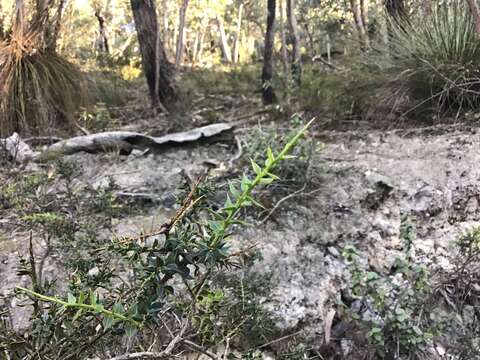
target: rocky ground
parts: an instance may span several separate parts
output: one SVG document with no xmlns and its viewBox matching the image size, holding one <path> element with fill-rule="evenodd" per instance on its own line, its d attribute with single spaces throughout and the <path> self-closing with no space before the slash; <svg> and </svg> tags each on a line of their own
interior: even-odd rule
<svg viewBox="0 0 480 360">
<path fill-rule="evenodd" d="M 305 190 L 305 194 L 284 201 L 263 226 L 254 226 L 240 231 L 235 238 L 238 248 L 257 243 L 263 258 L 254 265 L 254 270 L 271 276 L 271 297 L 264 299 L 266 305 L 278 315 L 281 327 L 286 330 L 295 330 L 305 325 L 312 331 L 320 334 L 323 330 L 323 322 L 333 299 L 338 295 L 344 283 L 341 279 L 345 271 L 341 253 L 344 245 L 353 244 L 369 256 L 365 259 L 373 270 L 388 273 L 395 256 L 403 249 L 399 235 L 401 215 L 410 215 L 417 234 L 414 245 L 417 255 L 434 253 L 437 257 L 437 265 L 448 267 L 449 244 L 460 234 L 480 224 L 480 167 L 480 130 L 466 125 L 459 126 L 436 127 L 406 131 L 319 131 L 314 133 L 326 144 L 319 157 L 323 164 L 320 184 L 314 189 Z M 107 154 L 77 154 L 66 157 L 82 166 L 83 171 L 76 181 L 101 187 L 110 176 L 118 185 L 121 196 L 153 202 L 143 214 L 124 218 L 115 223 L 116 232 L 124 234 L 152 228 L 161 223 L 171 214 L 174 203 L 173 192 L 185 176 L 194 176 L 209 167 L 224 172 L 237 149 L 232 142 L 218 142 L 173 149 L 160 153 L 136 151 L 127 156 Z M 17 232 L 14 225 L 5 218 L 0 221 L 0 294 L 7 294 L 18 281 L 16 275 L 16 252 L 26 252 L 28 247 L 28 234 Z M 44 267 L 48 276 L 55 276 L 56 271 L 53 265 Z"/>
</svg>

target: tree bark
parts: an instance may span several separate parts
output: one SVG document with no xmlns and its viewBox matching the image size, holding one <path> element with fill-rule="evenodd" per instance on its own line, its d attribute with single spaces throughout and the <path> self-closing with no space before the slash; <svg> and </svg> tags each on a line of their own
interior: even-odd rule
<svg viewBox="0 0 480 360">
<path fill-rule="evenodd" d="M 285 26 L 285 17 L 286 19 L 284 5 L 283 7 L 284 0 L 279 0 L 279 11 L 280 17 L 279 21 L 280 25 L 280 31 L 281 43 L 282 61 L 285 75 L 289 83 L 289 69 L 290 71 L 289 63 L 289 59 L 288 52 L 286 35 Z"/>
<path fill-rule="evenodd" d="M 306 21 L 303 26 L 308 39 L 309 48 L 310 52 L 310 56 L 313 57 L 315 54 L 315 42 L 313 38 L 313 35 L 310 28 L 308 23 Z"/>
<path fill-rule="evenodd" d="M 276 0 L 268 0 L 267 5 L 268 12 L 267 19 L 267 26 L 265 38 L 265 44 L 263 64 L 262 77 L 262 87 L 263 103 L 266 105 L 272 104 L 276 101 L 276 97 L 274 91 L 272 83 L 273 75 L 273 54 L 274 46 L 275 24 Z"/>
<path fill-rule="evenodd" d="M 180 66 L 182 62 L 184 53 L 185 28 L 186 22 L 186 16 L 189 0 L 183 0 L 183 3 L 180 9 L 179 20 L 178 36 L 176 50 L 175 66 Z"/>
<path fill-rule="evenodd" d="M 172 66 L 168 61 L 165 54 L 164 45 L 160 38 L 158 28 L 157 18 L 154 0 L 131 0 L 131 6 L 134 18 L 142 60 L 143 69 L 147 80 L 151 101 L 154 108 L 159 108 L 162 104 L 167 106 L 173 103 L 176 99 L 176 94 L 172 77 Z"/>
<path fill-rule="evenodd" d="M 169 46 L 169 30 L 168 11 L 167 0 L 162 0 L 162 10 L 163 8 L 162 16 L 162 20 L 163 32 L 162 30 L 163 41 L 165 45 L 165 51 L 169 53 L 170 55 L 172 54 L 172 50 Z"/>
<path fill-rule="evenodd" d="M 287 0 L 287 16 L 290 34 L 290 39 L 292 46 L 292 59 L 291 63 L 292 75 L 294 80 L 297 85 L 301 85 L 301 78 L 302 72 L 301 59 L 300 48 L 298 38 L 298 28 L 297 21 L 295 13 L 295 0 Z"/>
<path fill-rule="evenodd" d="M 474 21 L 475 28 L 475 32 L 478 38 L 479 36 L 480 38 L 480 8 L 478 3 L 477 0 L 467 0 L 468 5 L 470 9 L 471 14 Z"/>
<path fill-rule="evenodd" d="M 369 45 L 369 41 L 365 26 L 363 22 L 362 16 L 361 3 L 357 0 L 350 0 L 351 12 L 352 10 L 354 22 L 358 35 L 360 43 L 361 48 L 364 49 L 368 47 Z"/>
<path fill-rule="evenodd" d="M 97 46 L 98 46 L 99 51 L 108 54 L 110 51 L 108 38 L 105 23 L 105 18 L 102 16 L 101 11 L 98 7 L 94 14 L 97 19 L 99 27 L 99 38 Z"/>
<path fill-rule="evenodd" d="M 196 58 L 199 44 L 200 35 L 198 29 L 195 33 L 195 35 L 192 47 L 191 48 L 190 58 L 192 63 L 195 63 Z"/>
<path fill-rule="evenodd" d="M 53 51 L 56 51 L 58 39 L 59 38 L 62 20 L 67 0 L 60 0 L 57 9 L 56 16 L 54 21 L 53 28 L 51 36 L 51 38 L 49 41 L 49 49 Z"/>
<path fill-rule="evenodd" d="M 202 60 L 202 56 L 205 42 L 205 37 L 207 33 L 207 29 L 203 29 L 205 30 L 202 30 L 199 41 L 198 51 L 197 51 L 195 59 L 196 62 L 200 62 Z"/>
<path fill-rule="evenodd" d="M 224 26 L 223 19 L 219 16 L 217 16 L 217 20 L 218 28 L 220 35 L 220 37 L 221 47 L 224 59 L 226 62 L 230 63 L 232 62 L 231 55 L 231 51 L 226 34 Z"/>
<path fill-rule="evenodd" d="M 367 1 L 363 0 L 360 0 L 360 10 L 362 21 L 366 34 L 367 38 L 369 33 L 368 28 L 369 19 L 368 18 L 368 0 Z"/>
<path fill-rule="evenodd" d="M 241 34 L 241 30 L 243 11 L 244 6 L 243 1 L 239 6 L 238 12 L 237 23 L 236 33 L 235 35 L 233 47 L 233 57 L 232 59 L 234 63 L 238 63 L 239 61 L 239 53 Z"/>
</svg>

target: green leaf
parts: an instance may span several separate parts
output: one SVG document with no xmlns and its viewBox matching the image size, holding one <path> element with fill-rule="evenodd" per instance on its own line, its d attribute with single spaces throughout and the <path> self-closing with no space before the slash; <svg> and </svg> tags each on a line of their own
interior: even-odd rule
<svg viewBox="0 0 480 360">
<path fill-rule="evenodd" d="M 118 303 L 115 303 L 112 309 L 113 312 L 117 314 L 123 314 L 124 310 L 122 304 Z"/>
<path fill-rule="evenodd" d="M 224 205 L 224 209 L 229 209 L 233 207 L 234 205 L 229 195 L 227 193 L 227 197 Z"/>
<path fill-rule="evenodd" d="M 72 322 L 75 322 L 81 315 L 83 311 L 83 309 L 79 309 L 75 314 L 73 318 L 72 317 Z"/>
<path fill-rule="evenodd" d="M 229 182 L 229 190 L 231 194 L 232 194 L 234 198 L 237 198 L 240 194 L 240 193 L 235 186 L 233 182 Z"/>
<path fill-rule="evenodd" d="M 95 292 L 91 291 L 90 294 L 90 304 L 92 305 L 96 305 L 97 303 L 97 296 Z"/>
<path fill-rule="evenodd" d="M 367 275 L 366 276 L 367 280 L 375 280 L 379 278 L 378 274 L 374 272 L 367 272 Z"/>
<path fill-rule="evenodd" d="M 222 230 L 221 224 L 217 221 L 215 221 L 211 220 L 210 222 L 209 220 L 209 226 L 212 231 L 217 234 Z"/>
<path fill-rule="evenodd" d="M 108 330 L 109 329 L 113 326 L 114 322 L 114 317 L 109 315 L 108 315 L 104 317 L 103 322 L 103 326 L 104 330 Z"/>
<path fill-rule="evenodd" d="M 102 313 L 104 310 L 104 306 L 101 304 L 96 304 L 94 307 L 94 311 L 97 313 Z"/>
<path fill-rule="evenodd" d="M 74 304 L 76 303 L 76 299 L 74 295 L 70 293 L 68 293 L 68 301 L 67 299 L 68 304 Z"/>
<path fill-rule="evenodd" d="M 244 174 L 241 183 L 241 190 L 244 192 L 248 190 L 251 185 L 251 180 L 245 175 Z"/>
<path fill-rule="evenodd" d="M 405 310 L 401 308 L 396 308 L 395 310 L 395 314 L 398 315 L 403 315 L 405 314 Z"/>
<path fill-rule="evenodd" d="M 251 161 L 252 167 L 254 171 L 257 175 L 261 173 L 262 170 L 261 169 L 259 165 L 257 164 L 256 163 L 252 158 Z"/>
<path fill-rule="evenodd" d="M 267 173 L 268 176 L 271 176 L 269 177 L 277 181 L 277 180 L 281 180 L 280 179 L 277 175 L 271 173 Z"/>
<path fill-rule="evenodd" d="M 82 291 L 80 291 L 79 297 L 77 303 L 80 304 L 84 304 L 85 298 L 85 293 Z"/>
<path fill-rule="evenodd" d="M 267 166 L 272 164 L 275 160 L 275 158 L 271 148 L 269 147 L 268 146 L 267 153 Z"/>
<path fill-rule="evenodd" d="M 260 184 L 264 185 L 268 185 L 272 183 L 275 180 L 271 178 L 263 178 L 260 180 Z"/>
<path fill-rule="evenodd" d="M 419 336 L 422 336 L 423 334 L 422 330 L 417 326 L 413 326 L 412 328 L 415 333 Z"/>
<path fill-rule="evenodd" d="M 250 197 L 249 198 L 249 199 L 253 204 L 254 205 L 264 210 L 265 210 L 265 207 L 260 203 L 254 199 Z"/>
<path fill-rule="evenodd" d="M 125 332 L 127 336 L 127 337 L 132 338 L 137 334 L 137 329 L 134 325 L 130 323 L 126 323 L 125 326 Z"/>
</svg>

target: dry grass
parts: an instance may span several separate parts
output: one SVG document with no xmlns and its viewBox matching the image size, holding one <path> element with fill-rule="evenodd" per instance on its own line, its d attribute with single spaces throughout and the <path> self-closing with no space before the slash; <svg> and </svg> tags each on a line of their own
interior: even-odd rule
<svg viewBox="0 0 480 360">
<path fill-rule="evenodd" d="M 15 29 L 7 40 L 0 43 L 0 137 L 8 136 L 14 131 L 29 134 L 36 134 L 49 132 L 60 129 L 66 129 L 73 119 L 73 115 L 84 97 L 82 75 L 75 66 L 52 51 L 43 49 L 41 37 L 37 31 Z"/>
</svg>

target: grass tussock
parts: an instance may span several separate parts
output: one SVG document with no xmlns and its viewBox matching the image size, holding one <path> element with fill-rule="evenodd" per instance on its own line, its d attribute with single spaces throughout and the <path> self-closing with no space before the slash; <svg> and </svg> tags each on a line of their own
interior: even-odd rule
<svg viewBox="0 0 480 360">
<path fill-rule="evenodd" d="M 463 110 L 475 108 L 480 104 L 480 70 L 477 63 L 480 58 L 480 42 L 475 33 L 474 22 L 464 1 L 456 0 L 447 6 L 439 4 L 429 16 L 404 20 L 389 20 L 390 36 L 388 46 L 374 53 L 372 62 L 383 67 L 382 72 L 396 75 L 378 92 L 376 104 L 380 103 L 392 111 L 405 115 L 418 110 L 435 110 L 445 113 L 458 113 Z"/>
<path fill-rule="evenodd" d="M 81 103 L 83 98 L 83 83 L 80 71 L 72 64 L 58 55 L 54 51 L 42 48 L 40 35 L 36 31 L 28 30 L 14 30 L 8 39 L 0 43 L 0 136 L 8 136 L 14 131 L 30 134 L 44 133 L 54 129 L 65 128 L 67 124 L 71 124 L 73 114 Z"/>
</svg>

